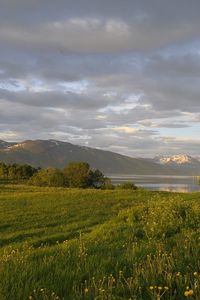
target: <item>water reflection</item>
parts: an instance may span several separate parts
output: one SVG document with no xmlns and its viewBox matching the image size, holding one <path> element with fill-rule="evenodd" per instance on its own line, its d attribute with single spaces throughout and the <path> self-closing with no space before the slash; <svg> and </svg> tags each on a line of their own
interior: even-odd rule
<svg viewBox="0 0 200 300">
<path fill-rule="evenodd" d="M 175 192 L 181 192 L 185 193 L 190 192 L 200 191 L 200 186 L 195 178 L 191 176 L 171 176 L 143 175 L 120 175 L 122 176 L 116 175 L 111 175 L 108 177 L 110 177 L 113 183 L 114 184 L 123 183 L 121 182 L 129 181 L 135 183 L 137 186 L 142 187 L 149 190 L 168 191 Z"/>
</svg>

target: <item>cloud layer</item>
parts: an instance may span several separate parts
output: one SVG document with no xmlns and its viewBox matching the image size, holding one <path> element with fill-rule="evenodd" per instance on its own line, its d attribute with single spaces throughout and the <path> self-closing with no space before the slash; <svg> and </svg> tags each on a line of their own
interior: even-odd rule
<svg viewBox="0 0 200 300">
<path fill-rule="evenodd" d="M 199 155 L 200 140 L 199 135 L 200 123 L 200 2 L 184 0 L 165 1 L 153 0 L 72 0 L 44 1 L 30 0 L 2 0 L 0 7 L 0 139 L 14 140 L 33 139 L 39 138 L 44 139 L 53 138 L 110 150 L 133 156 L 152 156 L 160 154 L 187 153 L 193 155 Z"/>
</svg>

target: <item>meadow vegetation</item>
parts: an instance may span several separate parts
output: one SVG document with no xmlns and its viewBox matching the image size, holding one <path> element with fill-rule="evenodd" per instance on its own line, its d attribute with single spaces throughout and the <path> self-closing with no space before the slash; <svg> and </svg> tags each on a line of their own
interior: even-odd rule
<svg viewBox="0 0 200 300">
<path fill-rule="evenodd" d="M 100 299 L 165 300 L 200 299 L 200 193 L 184 194 L 126 189 L 107 190 L 36 187 L 24 185 L 10 185 L 0 184 L 0 300 L 24 300 L 28 299 L 37 300 L 51 299 L 78 300 Z"/>
</svg>

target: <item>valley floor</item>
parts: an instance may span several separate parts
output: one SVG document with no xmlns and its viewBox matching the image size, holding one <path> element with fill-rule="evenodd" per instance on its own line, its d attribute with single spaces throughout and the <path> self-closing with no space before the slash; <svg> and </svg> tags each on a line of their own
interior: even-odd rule
<svg viewBox="0 0 200 300">
<path fill-rule="evenodd" d="M 11 185 L 0 185 L 0 300 L 25 300 L 62 299 L 66 300 L 99 299 L 165 300 L 200 299 L 200 193 L 183 194 L 162 192 L 119 190 L 86 190 L 55 188 L 38 188 L 29 186 Z"/>
</svg>

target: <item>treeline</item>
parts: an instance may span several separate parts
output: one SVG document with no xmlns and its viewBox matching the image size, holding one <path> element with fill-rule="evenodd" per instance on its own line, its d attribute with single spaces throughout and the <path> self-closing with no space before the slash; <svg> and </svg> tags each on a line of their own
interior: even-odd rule
<svg viewBox="0 0 200 300">
<path fill-rule="evenodd" d="M 25 164 L 24 165 L 18 164 L 6 164 L 0 161 L 0 179 L 6 181 L 11 181 L 17 183 L 26 183 L 31 185 L 47 187 L 69 187 L 86 188 L 90 187 L 97 188 L 112 188 L 111 180 L 104 176 L 102 172 L 97 169 L 93 171 L 90 167 L 88 163 L 82 162 L 71 162 L 65 167 L 63 171 L 56 168 L 51 167 L 47 168 L 35 168 L 29 165 Z"/>
<path fill-rule="evenodd" d="M 29 181 L 30 184 L 38 186 L 63 187 L 86 188 L 101 188 L 105 187 L 112 186 L 110 179 L 104 176 L 102 172 L 97 169 L 92 171 L 88 163 L 84 162 L 71 162 L 65 167 L 63 171 L 55 168 L 49 167 L 51 168 L 40 169 L 37 173 L 33 175 Z"/>
<path fill-rule="evenodd" d="M 22 180 L 26 180 L 30 179 L 33 175 L 37 173 L 39 169 L 37 169 L 29 165 L 25 164 L 22 165 L 18 164 L 10 164 L 6 165 L 5 163 L 0 162 L 0 179 L 9 180 L 18 180 L 18 181 Z"/>
<path fill-rule="evenodd" d="M 132 183 L 128 182 L 114 186 L 109 178 L 107 178 L 99 169 L 93 170 L 91 169 L 89 164 L 85 162 L 71 162 L 62 170 L 55 168 L 51 167 L 47 168 L 35 168 L 29 165 L 11 164 L 7 165 L 4 163 L 0 163 L 0 179 L 13 181 L 16 183 L 26 183 L 32 185 L 44 187 L 62 187 L 85 188 L 113 189 L 115 188 L 132 189 L 136 189 L 136 186 Z"/>
</svg>

